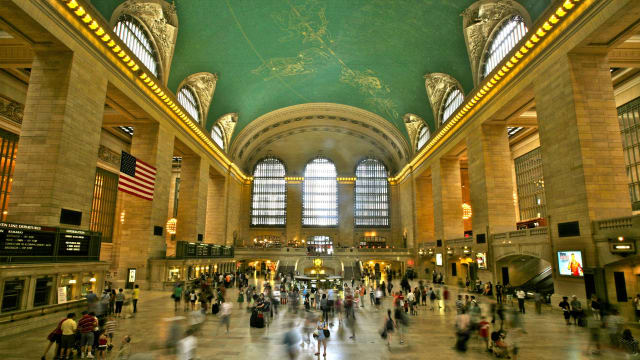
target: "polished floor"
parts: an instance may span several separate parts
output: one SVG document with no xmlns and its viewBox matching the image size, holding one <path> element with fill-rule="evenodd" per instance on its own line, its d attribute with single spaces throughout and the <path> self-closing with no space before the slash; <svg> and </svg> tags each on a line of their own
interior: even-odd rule
<svg viewBox="0 0 640 360">
<path fill-rule="evenodd" d="M 332 320 L 331 335 L 328 344 L 326 359 L 401 359 L 405 360 L 434 358 L 443 359 L 488 359 L 495 358 L 483 350 L 484 345 L 476 339 L 471 339 L 467 353 L 459 353 L 452 349 L 455 341 L 454 330 L 455 312 L 434 311 L 421 307 L 417 316 L 412 316 L 404 344 L 395 336 L 389 349 L 379 335 L 390 300 L 388 296 L 381 311 L 371 307 L 367 298 L 364 308 L 359 308 L 356 314 L 356 338 L 351 340 L 351 329 L 344 323 L 340 323 L 337 317 Z M 230 334 L 226 334 L 217 316 L 208 315 L 198 336 L 197 359 L 287 359 L 282 343 L 287 326 L 292 323 L 300 328 L 303 322 L 304 311 L 293 312 L 282 308 L 268 328 L 256 329 L 249 327 L 249 314 L 243 305 L 241 309 L 235 301 L 238 292 L 232 289 L 228 295 L 234 302 Z M 593 356 L 589 350 L 589 334 L 587 329 L 565 325 L 560 313 L 548 307 L 543 308 L 543 315 L 536 315 L 530 306 L 524 318 L 524 329 L 528 332 L 521 337 L 519 359 L 566 360 L 598 358 L 603 359 L 625 359 L 624 355 L 606 350 L 599 356 Z M 177 357 L 166 350 L 166 341 L 171 318 L 187 315 L 182 309 L 174 313 L 172 300 L 167 292 L 149 291 L 142 292 L 138 313 L 134 318 L 119 319 L 116 335 L 117 342 L 128 333 L 132 338 L 132 359 L 173 359 Z M 14 336 L 0 338 L 0 359 L 39 359 L 46 346 L 46 337 L 54 325 L 50 325 L 37 330 Z M 312 347 L 306 346 L 301 347 L 298 359 L 317 359 L 315 343 L 312 339 Z M 488 301 L 483 299 L 483 308 L 488 309 Z M 53 359 L 53 348 L 49 353 L 47 359 Z M 116 359 L 114 350 L 107 358 Z M 605 332 L 602 343 L 606 343 Z"/>
</svg>

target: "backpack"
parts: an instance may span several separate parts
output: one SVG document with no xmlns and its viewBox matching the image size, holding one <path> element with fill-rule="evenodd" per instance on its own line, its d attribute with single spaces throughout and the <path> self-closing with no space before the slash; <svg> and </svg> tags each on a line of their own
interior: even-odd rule
<svg viewBox="0 0 640 360">
<path fill-rule="evenodd" d="M 390 318 L 388 318 L 385 326 L 386 330 L 392 331 L 394 328 L 394 324 L 392 319 Z"/>
<path fill-rule="evenodd" d="M 431 292 L 430 296 L 430 300 L 435 300 L 436 298 L 435 292 Z"/>
</svg>

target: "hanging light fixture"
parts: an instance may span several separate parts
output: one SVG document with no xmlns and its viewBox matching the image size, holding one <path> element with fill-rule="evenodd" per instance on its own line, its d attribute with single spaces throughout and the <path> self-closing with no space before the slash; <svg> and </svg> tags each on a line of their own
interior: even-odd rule
<svg viewBox="0 0 640 360">
<path fill-rule="evenodd" d="M 469 204 L 465 203 L 463 203 L 462 206 L 463 214 L 462 216 L 463 220 L 467 220 L 471 218 L 472 214 L 471 206 Z"/>
<path fill-rule="evenodd" d="M 175 235 L 176 234 L 177 224 L 177 219 L 175 218 L 171 218 L 167 221 L 166 225 L 166 229 L 167 233 L 171 235 Z"/>
</svg>

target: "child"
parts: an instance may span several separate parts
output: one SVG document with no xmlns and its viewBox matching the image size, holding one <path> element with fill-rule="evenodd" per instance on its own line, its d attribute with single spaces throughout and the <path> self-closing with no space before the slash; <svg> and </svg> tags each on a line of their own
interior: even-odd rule
<svg viewBox="0 0 640 360">
<path fill-rule="evenodd" d="M 106 360 L 106 352 L 107 348 L 108 338 L 105 332 L 101 332 L 101 333 L 98 340 L 98 354 L 97 358 L 98 360 L 103 359 L 101 360 Z"/>
<path fill-rule="evenodd" d="M 104 333 L 105 335 L 108 339 L 108 351 L 111 351 L 113 347 L 113 338 L 117 324 L 115 319 L 112 315 L 110 316 L 109 316 L 104 326 Z"/>
<path fill-rule="evenodd" d="M 486 346 L 486 350 L 489 351 L 489 322 L 487 321 L 485 316 L 482 316 L 481 320 L 478 324 L 479 330 L 479 335 L 483 341 L 484 341 Z"/>
</svg>

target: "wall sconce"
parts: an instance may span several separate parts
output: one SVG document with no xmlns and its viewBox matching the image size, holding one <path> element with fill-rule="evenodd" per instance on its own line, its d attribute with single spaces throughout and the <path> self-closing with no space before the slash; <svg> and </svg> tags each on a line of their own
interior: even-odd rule
<svg viewBox="0 0 640 360">
<path fill-rule="evenodd" d="M 168 220 L 166 224 L 166 229 L 167 233 L 171 235 L 175 235 L 176 234 L 177 224 L 177 220 L 176 218 L 172 218 Z"/>
<path fill-rule="evenodd" d="M 97 281 L 95 277 L 93 277 L 89 279 L 90 282 L 95 283 Z"/>
</svg>

